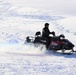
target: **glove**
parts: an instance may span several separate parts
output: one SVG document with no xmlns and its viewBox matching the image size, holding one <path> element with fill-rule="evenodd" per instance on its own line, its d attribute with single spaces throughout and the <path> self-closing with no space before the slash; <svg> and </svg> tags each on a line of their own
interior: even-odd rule
<svg viewBox="0 0 76 75">
<path fill-rule="evenodd" d="M 53 36 L 55 36 L 55 32 L 54 31 L 52 32 Z"/>
</svg>

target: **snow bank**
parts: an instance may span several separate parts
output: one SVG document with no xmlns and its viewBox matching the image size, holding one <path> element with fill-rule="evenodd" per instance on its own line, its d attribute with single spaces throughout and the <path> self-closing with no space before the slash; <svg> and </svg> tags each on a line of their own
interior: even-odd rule
<svg viewBox="0 0 76 75">
<path fill-rule="evenodd" d="M 75 32 L 76 34 L 76 25 L 75 27 L 76 23 L 76 17 L 68 17 L 68 18 L 61 20 L 57 21 L 57 23 L 62 26 L 63 26 L 64 29 L 68 32 Z"/>
</svg>

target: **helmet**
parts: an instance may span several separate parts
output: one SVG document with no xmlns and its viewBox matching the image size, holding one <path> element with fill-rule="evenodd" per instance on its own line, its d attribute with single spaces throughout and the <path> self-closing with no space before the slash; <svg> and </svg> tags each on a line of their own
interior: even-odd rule
<svg viewBox="0 0 76 75">
<path fill-rule="evenodd" d="M 39 30 L 38 33 L 37 31 L 35 35 L 38 36 L 36 35 L 41 35 L 41 32 Z"/>
<path fill-rule="evenodd" d="M 45 23 L 45 27 L 50 25 L 49 24 L 49 23 Z"/>
<path fill-rule="evenodd" d="M 65 38 L 65 37 L 62 33 L 59 37 Z"/>
</svg>

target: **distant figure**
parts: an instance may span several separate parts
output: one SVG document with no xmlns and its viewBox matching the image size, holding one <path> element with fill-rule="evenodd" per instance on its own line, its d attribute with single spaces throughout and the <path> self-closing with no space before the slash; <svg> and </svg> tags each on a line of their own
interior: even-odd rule
<svg viewBox="0 0 76 75">
<path fill-rule="evenodd" d="M 51 41 L 52 36 L 51 38 L 49 35 L 52 34 L 54 36 L 55 36 L 55 32 L 53 31 L 54 32 L 50 32 L 49 27 L 49 23 L 45 23 L 45 25 L 43 26 L 45 26 L 42 30 L 42 38 L 46 39 L 46 45 L 47 49 L 49 45 Z"/>
</svg>

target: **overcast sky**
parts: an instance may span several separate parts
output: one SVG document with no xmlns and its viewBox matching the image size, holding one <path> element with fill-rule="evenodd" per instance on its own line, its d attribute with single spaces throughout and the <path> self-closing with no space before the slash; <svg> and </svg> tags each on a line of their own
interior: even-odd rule
<svg viewBox="0 0 76 75">
<path fill-rule="evenodd" d="M 9 2 L 14 4 L 15 5 L 23 6 L 28 7 L 34 8 L 40 10 L 44 11 L 47 12 L 45 11 L 51 12 L 57 14 L 67 15 L 71 15 L 76 16 L 76 0 L 1 0 L 4 1 Z"/>
</svg>

